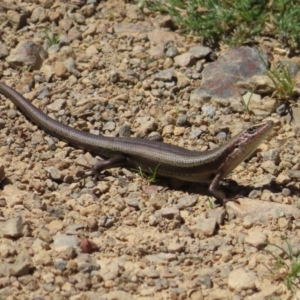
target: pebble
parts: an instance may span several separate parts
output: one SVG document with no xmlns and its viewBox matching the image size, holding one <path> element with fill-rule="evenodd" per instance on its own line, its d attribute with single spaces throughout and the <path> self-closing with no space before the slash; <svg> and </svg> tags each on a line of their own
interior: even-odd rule
<svg viewBox="0 0 300 300">
<path fill-rule="evenodd" d="M 255 284 L 256 284 L 257 277 L 253 271 L 247 271 L 242 268 L 241 268 L 231 271 L 228 277 L 228 288 L 236 292 L 240 292 L 246 290 L 254 289 L 256 288 Z"/>
<path fill-rule="evenodd" d="M 170 68 L 159 72 L 155 74 L 155 78 L 158 80 L 167 81 L 171 81 L 173 79 L 174 73 L 174 68 Z"/>
<path fill-rule="evenodd" d="M 13 276 L 17 277 L 22 276 L 29 274 L 30 269 L 32 266 L 32 262 L 30 257 L 27 251 L 25 250 L 23 250 L 18 256 L 15 262 L 9 268 L 10 275 Z"/>
<path fill-rule="evenodd" d="M 119 274 L 119 265 L 114 262 L 104 263 L 103 265 L 100 261 L 101 268 L 100 270 L 100 274 L 104 281 L 114 280 Z"/>
<path fill-rule="evenodd" d="M 177 204 L 178 209 L 180 210 L 190 207 L 194 206 L 197 202 L 198 201 L 198 197 L 195 195 L 191 196 L 187 196 L 180 198 Z"/>
<path fill-rule="evenodd" d="M 21 216 L 16 218 L 12 218 L 2 223 L 0 231 L 1 235 L 5 237 L 12 238 L 18 238 L 24 235 L 23 229 L 25 224 Z"/>
<path fill-rule="evenodd" d="M 147 268 L 143 270 L 143 273 L 146 277 L 151 278 L 158 278 L 159 276 L 159 272 L 156 270 L 152 268 Z"/>
<path fill-rule="evenodd" d="M 170 46 L 167 50 L 166 52 L 166 56 L 172 58 L 173 58 L 179 54 L 177 48 L 173 46 Z"/>
<path fill-rule="evenodd" d="M 161 215 L 163 217 L 170 220 L 175 219 L 181 218 L 180 217 L 180 213 L 177 207 L 173 206 L 175 207 L 168 207 L 162 208 L 159 212 Z"/>
<path fill-rule="evenodd" d="M 194 55 L 190 53 L 184 53 L 179 55 L 175 57 L 174 58 L 174 62 L 176 66 L 185 67 L 193 66 L 196 62 L 196 59 Z"/>
<path fill-rule="evenodd" d="M 181 252 L 184 250 L 185 246 L 183 243 L 171 242 L 168 246 L 168 250 L 170 253 L 174 253 Z"/>
<path fill-rule="evenodd" d="M 26 41 L 24 42 L 20 42 L 17 46 L 16 48 L 12 49 L 9 56 L 6 59 L 9 64 L 17 66 L 19 65 L 24 66 L 29 66 L 33 69 L 36 70 L 40 68 L 44 59 L 48 56 L 45 50 L 39 45 L 38 45 L 32 41 Z"/>
<path fill-rule="evenodd" d="M 55 180 L 56 181 L 62 181 L 63 177 L 63 175 L 56 167 L 52 166 L 51 167 L 47 167 L 46 170 L 49 174 L 51 179 Z"/>
<path fill-rule="evenodd" d="M 266 238 L 265 234 L 264 234 L 260 232 L 256 231 L 257 232 L 250 232 L 250 233 L 247 238 L 246 236 L 245 243 L 249 244 L 249 245 L 259 249 L 260 248 L 264 247 L 266 242 L 267 242 L 267 238 Z"/>
<path fill-rule="evenodd" d="M 300 171 L 298 170 L 287 170 L 287 176 L 290 176 L 288 177 L 295 180 L 299 180 L 300 178 Z"/>
<path fill-rule="evenodd" d="M 203 235 L 206 236 L 212 236 L 214 233 L 217 223 L 215 218 L 207 218 L 197 217 L 195 220 L 195 225 L 191 226 L 191 230 L 193 233 L 195 235 L 199 237 Z"/>
<path fill-rule="evenodd" d="M 261 168 L 262 168 L 266 171 L 274 175 L 276 174 L 277 168 L 277 167 L 273 161 L 265 161 L 261 164 Z"/>
<path fill-rule="evenodd" d="M 75 236 L 61 235 L 60 235 L 53 236 L 53 238 L 54 243 L 53 244 L 53 249 L 54 249 L 59 252 L 65 251 L 67 248 L 71 247 L 75 247 L 77 246 L 79 241 L 78 239 L 79 238 Z"/>
<path fill-rule="evenodd" d="M 208 47 L 202 46 L 194 46 L 189 49 L 189 52 L 195 57 L 198 59 L 202 59 L 206 57 L 210 54 L 211 54 L 212 50 Z"/>
<path fill-rule="evenodd" d="M 202 110 L 205 114 L 211 118 L 214 117 L 214 116 L 216 112 L 215 108 L 210 106 L 204 106 L 203 105 Z"/>
</svg>

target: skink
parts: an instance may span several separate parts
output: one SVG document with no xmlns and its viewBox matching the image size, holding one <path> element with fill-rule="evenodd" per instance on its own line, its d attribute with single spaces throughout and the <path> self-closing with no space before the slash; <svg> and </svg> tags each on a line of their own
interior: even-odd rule
<svg viewBox="0 0 300 300">
<path fill-rule="evenodd" d="M 271 120 L 258 124 L 254 125 L 243 131 L 218 148 L 204 152 L 189 150 L 161 142 L 136 138 L 124 137 L 108 137 L 95 135 L 69 127 L 51 118 L 35 107 L 19 93 L 0 81 L 0 93 L 8 98 L 33 122 L 48 133 L 76 147 L 89 151 L 108 159 L 98 162 L 93 168 L 95 172 L 100 172 L 106 169 L 117 167 L 139 168 L 147 172 L 156 169 L 158 175 L 176 178 L 182 180 L 192 182 L 209 183 L 209 191 L 219 202 L 223 203 L 228 200 L 219 188 L 219 182 L 248 157 L 252 154 L 262 141 L 265 139 L 272 129 L 274 124 Z"/>
</svg>

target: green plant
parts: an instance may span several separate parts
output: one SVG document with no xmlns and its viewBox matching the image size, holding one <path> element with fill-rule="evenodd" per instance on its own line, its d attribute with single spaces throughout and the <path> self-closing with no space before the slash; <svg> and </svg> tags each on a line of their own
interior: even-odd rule
<svg viewBox="0 0 300 300">
<path fill-rule="evenodd" d="M 208 205 L 209 209 L 215 209 L 217 206 L 214 202 L 210 196 L 208 200 Z"/>
<path fill-rule="evenodd" d="M 275 261 L 274 268 L 272 269 L 265 265 L 268 269 L 275 277 L 277 279 L 281 279 L 283 278 L 289 290 L 294 291 L 294 282 L 295 278 L 299 277 L 300 273 L 300 253 L 298 256 L 294 256 L 292 247 L 289 241 L 284 237 L 282 237 L 285 242 L 287 246 L 287 250 L 275 244 L 267 243 L 267 245 L 271 245 L 281 250 L 287 258 L 288 262 L 281 257 L 268 250 L 264 250 L 273 257 Z M 272 271 L 275 267 L 276 271 Z"/>
<path fill-rule="evenodd" d="M 114 18 L 114 13 L 111 11 L 110 10 L 108 14 L 108 18 L 111 22 Z"/>
<path fill-rule="evenodd" d="M 146 57 L 142 57 L 141 60 L 142 61 L 147 64 L 151 63 L 153 60 L 154 59 L 152 59 L 148 56 L 144 56 Z"/>
<path fill-rule="evenodd" d="M 277 11 L 277 17 L 274 18 L 274 24 L 277 29 L 277 34 L 280 40 L 284 42 L 294 48 L 299 48 L 300 44 L 299 27 L 300 29 L 300 12 L 299 1 L 279 0 L 273 2 L 274 7 Z"/>
<path fill-rule="evenodd" d="M 159 163 L 155 168 L 153 171 L 150 167 L 149 170 L 147 173 L 149 173 L 149 175 L 146 175 L 144 171 L 141 168 L 137 169 L 131 169 L 134 171 L 138 173 L 142 178 L 146 178 L 150 183 L 154 183 L 157 182 L 157 175 L 158 169 L 160 165 Z"/>
<path fill-rule="evenodd" d="M 250 114 L 249 105 L 251 101 L 254 91 L 252 89 L 250 96 L 246 102 L 246 100 L 240 92 L 240 99 L 243 105 L 244 109 L 247 114 Z"/>
<path fill-rule="evenodd" d="M 54 30 L 52 25 L 51 30 L 50 29 L 46 29 L 44 30 L 45 36 L 50 46 L 55 45 L 59 43 L 59 35 L 54 33 Z"/>
<path fill-rule="evenodd" d="M 299 35 L 300 23 L 300 1 L 282 0 L 179 0 L 148 0 L 148 6 L 154 11 L 170 14 L 175 24 L 184 32 L 190 32 L 203 38 L 204 43 L 213 44 L 223 42 L 231 44 L 241 44 L 250 40 L 259 35 L 266 35 L 276 37 L 288 45 L 296 48 L 300 46 L 300 39 Z"/>
<path fill-rule="evenodd" d="M 155 168 L 153 171 L 150 167 L 149 169 L 150 173 L 150 176 L 148 178 L 151 183 L 155 183 L 157 180 L 157 175 L 158 169 L 160 165 L 159 163 Z"/>
<path fill-rule="evenodd" d="M 139 8 L 142 12 L 146 4 L 146 0 L 139 0 L 137 4 L 138 10 Z"/>
<path fill-rule="evenodd" d="M 295 85 L 295 81 L 293 77 L 291 75 L 289 71 L 288 67 L 280 63 L 280 66 L 278 67 L 274 65 L 267 73 L 267 75 L 272 81 L 274 85 L 276 90 L 275 92 L 280 99 L 285 100 L 289 100 L 292 98 Z"/>
</svg>

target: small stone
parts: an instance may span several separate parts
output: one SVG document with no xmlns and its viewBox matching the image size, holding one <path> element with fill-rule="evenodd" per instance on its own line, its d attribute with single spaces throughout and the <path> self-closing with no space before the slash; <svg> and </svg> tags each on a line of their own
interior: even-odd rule
<svg viewBox="0 0 300 300">
<path fill-rule="evenodd" d="M 209 210 L 208 215 L 209 218 L 214 218 L 216 221 L 218 225 L 223 225 L 224 223 L 225 218 L 227 214 L 226 210 L 223 207 L 219 207 L 214 209 Z"/>
<path fill-rule="evenodd" d="M 151 278 L 158 278 L 159 276 L 159 272 L 156 270 L 152 268 L 147 268 L 143 270 L 143 273 L 146 277 Z"/>
<path fill-rule="evenodd" d="M 25 275 L 29 273 L 30 269 L 31 268 L 33 267 L 30 256 L 26 250 L 23 250 L 18 256 L 16 261 L 10 268 L 10 274 L 17 277 Z"/>
<path fill-rule="evenodd" d="M 278 221 L 278 225 L 281 230 L 287 230 L 289 228 L 291 224 L 290 225 L 290 220 L 289 220 L 285 218 L 279 218 Z"/>
<path fill-rule="evenodd" d="M 85 238 L 80 242 L 79 247 L 83 253 L 91 253 L 95 251 L 97 251 L 98 248 L 96 244 L 88 239 L 86 238 Z"/>
<path fill-rule="evenodd" d="M 101 207 L 97 204 L 92 204 L 82 208 L 80 210 L 80 214 L 83 216 L 96 216 L 100 214 L 101 214 Z M 80 199 L 89 197 L 93 198 L 89 195 L 82 195 L 80 198 Z"/>
<path fill-rule="evenodd" d="M 62 78 L 64 78 L 68 76 L 68 70 L 64 64 L 64 63 L 60 61 L 56 61 L 54 65 L 53 71 L 54 70 L 56 76 Z"/>
<path fill-rule="evenodd" d="M 187 122 L 187 115 L 183 114 L 179 114 L 179 115 L 176 122 L 176 126 L 185 126 Z"/>
<path fill-rule="evenodd" d="M 101 296 L 103 299 L 126 300 L 135 300 L 136 298 L 129 293 L 124 291 L 118 290 L 114 291 L 112 291 L 105 294 L 102 294 Z M 91 296 L 90 299 L 97 299 L 99 296 L 99 294 L 97 293 L 95 293 L 95 297 Z"/>
<path fill-rule="evenodd" d="M 62 221 L 58 220 L 54 220 L 50 222 L 45 226 L 49 231 L 50 236 L 51 235 L 60 231 L 64 226 Z M 55 211 L 53 214 L 52 212 L 50 213 L 57 217 L 55 214 Z"/>
<path fill-rule="evenodd" d="M 177 207 L 164 207 L 166 208 L 162 208 L 160 211 L 161 216 L 165 218 L 170 220 L 178 218 L 180 218 L 180 213 Z"/>
<path fill-rule="evenodd" d="M 0 58 L 2 59 L 8 56 L 9 54 L 8 49 L 7 51 L 7 47 L 4 43 L 0 43 Z"/>
<path fill-rule="evenodd" d="M 283 188 L 282 190 L 282 194 L 285 198 L 286 197 L 291 195 L 291 190 L 287 188 Z"/>
<path fill-rule="evenodd" d="M 260 152 L 262 157 L 263 157 L 264 161 L 272 161 L 277 164 L 278 163 L 280 162 L 280 158 L 279 151 L 276 149 L 271 149 L 267 151 L 264 151 Z"/>
<path fill-rule="evenodd" d="M 182 210 L 183 209 L 194 206 L 197 202 L 198 200 L 198 196 L 194 195 L 190 196 L 185 196 L 180 198 L 177 204 L 178 209 Z"/>
<path fill-rule="evenodd" d="M 75 27 L 71 27 L 71 28 L 68 32 L 68 36 L 69 42 L 71 42 L 75 40 L 80 40 L 82 36 L 81 32 Z"/>
<path fill-rule="evenodd" d="M 173 133 L 174 127 L 173 125 L 166 125 L 166 127 L 165 125 L 163 129 L 162 136 L 164 136 L 169 135 Z"/>
<path fill-rule="evenodd" d="M 122 137 L 129 137 L 131 134 L 131 126 L 127 124 L 122 124 L 124 125 L 120 126 L 119 131 L 119 136 Z"/>
<path fill-rule="evenodd" d="M 152 215 L 149 217 L 149 225 L 152 226 L 156 226 L 158 223 L 158 218 L 156 216 Z"/>
<path fill-rule="evenodd" d="M 67 264 L 66 269 L 73 273 L 74 271 L 74 273 L 78 271 L 78 265 L 76 261 L 71 259 L 72 260 L 69 260 Z"/>
<path fill-rule="evenodd" d="M 164 44 L 166 44 L 169 42 L 174 42 L 176 39 L 174 33 L 170 32 L 171 31 L 157 30 L 158 29 L 148 32 L 148 38 L 151 44 L 153 44 L 162 45 L 164 49 Z"/>
<path fill-rule="evenodd" d="M 207 57 L 212 51 L 209 47 L 201 46 L 194 46 L 189 49 L 189 53 L 190 53 L 195 57 L 198 59 L 202 59 Z"/>
<path fill-rule="evenodd" d="M 44 266 L 48 266 L 52 264 L 52 260 L 50 255 L 48 251 L 44 250 L 41 250 L 41 251 L 35 254 L 33 258 L 34 265 Z"/>
<path fill-rule="evenodd" d="M 10 55 L 6 59 L 9 64 L 13 66 L 29 66 L 34 70 L 40 69 L 41 66 L 43 61 L 47 56 L 47 54 L 45 50 L 39 45 L 38 45 L 31 41 L 30 41 L 25 42 L 23 41 L 18 44 L 16 48 L 11 51 Z"/>
<path fill-rule="evenodd" d="M 202 106 L 202 108 L 201 108 L 203 112 L 204 113 L 208 116 L 212 118 L 213 117 L 214 117 L 216 113 L 216 109 L 214 107 L 210 106 Z"/>
<path fill-rule="evenodd" d="M 63 175 L 60 171 L 60 170 L 53 166 L 51 166 L 44 169 L 46 169 L 46 170 L 49 174 L 51 179 L 55 180 L 56 181 L 62 181 L 63 179 Z"/>
<path fill-rule="evenodd" d="M 216 137 L 221 141 L 225 141 L 227 137 L 227 136 L 226 132 L 221 131 L 221 132 L 218 133 Z"/>
<path fill-rule="evenodd" d="M 287 170 L 287 174 L 291 179 L 295 180 L 299 180 L 300 178 L 300 170 Z"/>
<path fill-rule="evenodd" d="M 179 89 L 183 89 L 189 85 L 190 85 L 190 79 L 186 76 L 185 75 L 178 72 L 176 73 L 177 81 L 177 86 Z"/>
<path fill-rule="evenodd" d="M 15 248 L 10 245 L 6 244 L 0 244 L 0 253 L 1 257 L 6 258 L 10 256 L 15 256 L 17 253 Z"/>
<path fill-rule="evenodd" d="M 247 229 L 250 229 L 255 223 L 255 222 L 251 217 L 247 216 L 248 217 L 244 218 L 243 223 L 243 227 Z"/>
<path fill-rule="evenodd" d="M 22 205 L 27 195 L 24 191 L 22 191 L 17 187 L 13 185 L 5 185 L 1 193 L 1 197 L 5 200 L 8 207 L 13 207 L 17 205 Z M 0 229 L 1 231 L 1 227 Z"/>
<path fill-rule="evenodd" d="M 162 59 L 166 58 L 165 57 L 164 48 L 163 44 L 161 44 L 154 46 L 153 44 L 149 50 L 148 49 L 149 56 L 155 60 Z"/>
<path fill-rule="evenodd" d="M 273 161 L 265 161 L 261 164 L 261 168 L 270 173 L 274 175 L 275 175 L 276 171 L 277 171 L 277 167 L 274 163 Z"/>
<path fill-rule="evenodd" d="M 240 292 L 244 290 L 256 289 L 255 288 L 255 282 L 257 279 L 257 277 L 253 271 L 247 271 L 242 268 L 240 268 L 235 270 L 231 271 L 228 277 L 228 287 L 236 292 Z"/>
<path fill-rule="evenodd" d="M 21 217 L 16 217 L 18 218 L 12 218 L 6 221 L 1 227 L 0 231 L 4 237 L 13 238 L 18 238 L 22 236 L 23 236 L 23 229 L 24 223 Z"/>
<path fill-rule="evenodd" d="M 136 208 L 134 209 L 139 209 L 139 203 L 138 199 L 134 198 L 135 199 L 129 199 L 126 201 L 127 205 Z"/>
<path fill-rule="evenodd" d="M 148 261 L 155 264 L 166 264 L 167 262 L 171 262 L 176 260 L 177 258 L 176 254 L 166 253 L 157 253 L 159 254 L 147 255 L 146 257 L 147 261 Z"/>
<path fill-rule="evenodd" d="M 0 264 L 0 273 L 1 275 L 7 277 L 7 279 L 10 275 L 10 270 L 11 264 L 3 262 L 3 263 Z"/>
<path fill-rule="evenodd" d="M 44 229 L 40 229 L 38 232 L 38 238 L 45 242 L 49 244 L 53 242 L 53 239 L 49 232 L 50 231 L 48 231 Z"/>
<path fill-rule="evenodd" d="M 63 271 L 66 269 L 68 261 L 66 260 L 59 260 L 54 263 L 54 267 L 58 270 Z"/>
<path fill-rule="evenodd" d="M 249 193 L 248 197 L 252 199 L 256 199 L 260 198 L 262 194 L 261 190 L 253 190 Z"/>
<path fill-rule="evenodd" d="M 173 131 L 173 133 L 175 136 L 179 136 L 184 135 L 185 131 L 185 127 L 178 127 L 176 126 Z"/>
<path fill-rule="evenodd" d="M 179 55 L 174 58 L 175 65 L 182 67 L 188 67 L 194 65 L 196 63 L 196 59 L 193 54 L 189 53 L 184 53 L 180 55 Z"/>
<path fill-rule="evenodd" d="M 101 268 L 99 272 L 102 277 L 104 281 L 113 280 L 117 278 L 119 274 L 119 267 L 117 263 L 113 262 L 109 262 L 103 265 L 101 263 Z"/>
<path fill-rule="evenodd" d="M 179 54 L 179 53 L 176 47 L 172 46 L 168 47 L 168 48 L 166 52 L 166 56 L 172 58 L 173 58 Z"/>
<path fill-rule="evenodd" d="M 116 127 L 116 123 L 112 121 L 108 121 L 103 127 L 103 131 L 114 131 Z"/>
<path fill-rule="evenodd" d="M 62 235 L 58 235 L 53 237 L 54 242 L 53 244 L 53 248 L 57 251 L 61 252 L 66 250 L 67 248 L 72 247 L 76 247 L 78 244 L 78 239 L 76 236 Z"/>
<path fill-rule="evenodd" d="M 7 116 L 12 119 L 14 119 L 17 115 L 17 111 L 14 109 L 8 109 L 7 112 Z"/>
<path fill-rule="evenodd" d="M 96 24 L 89 24 L 86 30 L 83 32 L 82 37 L 84 38 L 88 36 L 89 35 L 94 35 L 96 32 L 97 27 Z"/>
<path fill-rule="evenodd" d="M 175 242 L 171 242 L 168 246 L 168 248 L 167 246 L 169 252 L 172 253 L 178 253 L 183 251 L 185 247 L 186 246 L 182 243 Z"/>
<path fill-rule="evenodd" d="M 191 226 L 190 228 L 193 233 L 197 236 L 201 236 L 203 235 L 208 237 L 213 235 L 215 231 L 217 223 L 215 218 L 207 218 L 199 217 L 194 219 L 194 223 L 196 223 L 196 224 Z"/>
<path fill-rule="evenodd" d="M 189 297 L 190 300 L 204 300 L 203 294 L 201 290 L 195 290 L 193 291 L 192 291 Z"/>
<path fill-rule="evenodd" d="M 203 132 L 200 128 L 194 128 L 190 131 L 190 135 L 191 139 L 195 139 L 199 137 Z"/>
<path fill-rule="evenodd" d="M 51 103 L 52 104 L 47 105 L 48 110 L 51 112 L 57 112 L 63 109 L 66 105 L 66 100 L 64 99 L 58 99 Z"/>
<path fill-rule="evenodd" d="M 30 20 L 34 23 L 47 21 L 46 20 L 47 18 L 47 13 L 45 9 L 42 7 L 37 7 L 32 11 L 31 16 Z"/>
<path fill-rule="evenodd" d="M 260 249 L 264 247 L 267 240 L 266 235 L 261 232 L 256 231 L 254 232 L 250 232 L 250 234 L 246 237 L 245 242 L 246 243 L 253 247 Z"/>
<path fill-rule="evenodd" d="M 173 79 L 174 73 L 174 68 L 170 68 L 159 72 L 155 74 L 155 78 L 158 80 L 167 81 L 171 81 Z"/>
<path fill-rule="evenodd" d="M 209 294 L 210 299 L 213 300 L 224 300 L 231 299 L 231 296 L 228 290 L 217 288 L 216 289 L 211 291 Z"/>
<path fill-rule="evenodd" d="M 212 286 L 212 282 L 211 278 L 207 275 L 201 275 L 197 277 L 197 282 L 198 282 L 202 285 L 203 285 L 207 288 L 211 288 Z"/>
<path fill-rule="evenodd" d="M 89 56 L 97 55 L 98 53 L 98 47 L 96 45 L 93 45 L 89 46 L 86 50 L 86 54 Z"/>
</svg>

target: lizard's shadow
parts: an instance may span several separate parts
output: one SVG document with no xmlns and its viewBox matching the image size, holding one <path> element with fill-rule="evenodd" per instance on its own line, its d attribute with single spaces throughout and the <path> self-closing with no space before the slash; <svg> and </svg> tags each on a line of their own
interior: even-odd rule
<svg viewBox="0 0 300 300">
<path fill-rule="evenodd" d="M 300 196 L 300 189 L 292 185 L 287 186 L 278 184 L 274 182 L 257 187 L 249 185 L 244 185 L 240 184 L 233 180 L 229 179 L 226 179 L 221 181 L 220 185 L 220 189 L 224 192 L 227 198 L 231 198 L 233 199 L 240 196 L 245 197 L 249 197 L 249 194 L 255 190 L 260 191 L 267 190 L 273 193 L 281 193 L 284 188 L 288 188 L 290 191 L 290 195 L 293 196 L 293 195 Z M 186 192 L 195 193 L 207 196 L 211 196 L 208 190 L 208 185 L 201 183 L 180 182 L 181 186 L 174 187 L 172 183 L 168 185 L 173 189 L 181 190 Z"/>
<path fill-rule="evenodd" d="M 255 187 L 250 185 L 245 185 L 239 184 L 235 181 L 231 179 L 223 179 L 220 184 L 220 188 L 225 194 L 228 199 L 233 198 L 240 196 L 244 197 L 248 197 L 250 193 L 254 190 L 262 191 L 266 189 L 273 193 L 280 193 L 284 188 L 288 188 L 290 191 L 290 195 L 293 196 L 293 195 L 300 196 L 300 189 L 295 186 L 291 185 L 280 185 L 273 181 L 271 183 L 263 185 L 259 187 Z M 202 195 L 207 196 L 211 196 L 208 190 L 208 184 L 202 183 L 187 182 L 175 179 L 165 178 L 161 177 L 156 184 L 158 184 L 164 187 L 168 187 L 173 190 L 177 190 L 185 192 L 193 193 Z M 0 183 L 0 187 L 1 191 L 6 185 L 12 184 L 11 180 L 6 177 Z"/>
</svg>

